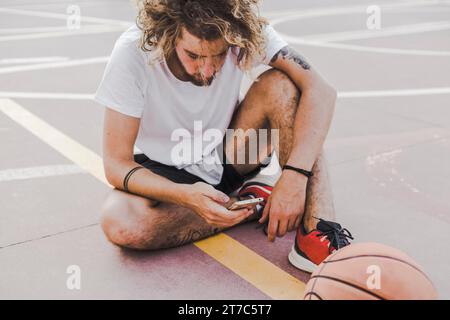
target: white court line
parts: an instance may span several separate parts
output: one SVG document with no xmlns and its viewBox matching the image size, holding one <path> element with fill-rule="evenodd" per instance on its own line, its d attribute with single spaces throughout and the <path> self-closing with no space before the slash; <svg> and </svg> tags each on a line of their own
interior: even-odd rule
<svg viewBox="0 0 450 320">
<path fill-rule="evenodd" d="M 349 98 L 372 97 L 395 97 L 408 96 L 427 95 L 450 94 L 450 87 L 438 87 L 436 88 L 409 89 L 397 90 L 384 90 L 362 91 L 356 91 L 338 92 L 338 98 Z"/>
<path fill-rule="evenodd" d="M 0 170 L 0 182 L 20 180 L 24 180 L 36 178 L 50 177 L 55 176 L 62 176 L 78 174 L 87 172 L 82 169 L 78 166 L 74 164 L 68 164 L 66 165 L 60 165 L 42 166 L 12 169 Z"/>
<path fill-rule="evenodd" d="M 51 18 L 63 20 L 67 21 L 67 19 L 70 15 L 69 14 L 55 13 L 40 11 L 23 10 L 19 9 L 7 8 L 0 8 L 0 13 L 6 13 L 22 15 L 39 17 L 46 18 Z M 97 23 L 111 25 L 116 25 L 120 26 L 127 27 L 131 26 L 133 22 L 114 19 L 109 19 L 93 17 L 81 15 L 81 23 L 86 22 Z"/>
<path fill-rule="evenodd" d="M 12 34 L 33 33 L 47 32 L 62 31 L 67 31 L 68 27 L 66 25 L 62 26 L 42 27 L 38 27 L 32 28 L 34 27 L 16 28 L 0 28 L 0 34 Z"/>
<path fill-rule="evenodd" d="M 53 127 L 12 100 L 8 99 L 0 99 L 0 111 L 17 123 L 25 128 L 44 142 L 71 161 L 78 165 L 83 170 L 89 172 L 99 180 L 109 185 L 104 175 L 102 158 L 98 155 L 75 140 L 64 134 Z"/>
<path fill-rule="evenodd" d="M 79 100 L 94 100 L 94 94 L 89 94 L 67 93 L 58 93 L 36 92 L 14 92 L 0 91 L 0 98 L 4 98 L 35 99 L 56 99 Z"/>
<path fill-rule="evenodd" d="M 346 15 L 356 13 L 361 13 L 367 16 L 366 10 L 369 4 L 364 5 L 337 6 L 331 7 L 308 8 L 297 10 L 276 11 L 268 12 L 268 15 L 274 17 L 281 16 L 278 18 L 271 18 L 271 24 L 274 25 L 293 20 L 307 19 L 307 18 L 331 16 L 342 15 Z M 422 0 L 418 1 L 413 1 L 393 3 L 390 2 L 386 3 L 375 3 L 380 6 L 381 10 L 395 10 L 403 8 L 430 6 L 450 3 L 450 1 L 432 0 Z"/>
<path fill-rule="evenodd" d="M 417 50 L 411 49 L 400 49 L 380 47 L 375 47 L 336 43 L 329 43 L 313 40 L 307 40 L 302 37 L 292 36 L 278 32 L 284 39 L 292 44 L 296 44 L 328 48 L 339 49 L 364 52 L 390 54 L 405 55 L 436 56 L 450 56 L 450 51 Z M 286 12 L 286 15 L 278 18 L 271 19 L 271 24 L 274 26 L 278 24 L 294 20 L 316 17 L 321 17 L 352 14 L 357 12 L 366 15 L 367 5 L 356 5 L 358 6 L 336 7 L 316 8 L 297 11 Z M 423 1 L 403 2 L 391 4 L 379 4 L 383 11 L 384 10 L 435 5 L 444 4 L 449 4 L 450 1 L 433 1 Z"/>
<path fill-rule="evenodd" d="M 109 60 L 109 56 L 100 56 L 102 57 L 97 57 L 82 59 L 75 59 L 67 61 L 55 62 L 43 63 L 30 65 L 20 66 L 14 66 L 10 67 L 0 68 L 0 74 L 8 74 L 12 73 L 30 71 L 48 69 L 60 68 L 77 66 L 84 65 L 100 63 L 105 63 Z"/>
<path fill-rule="evenodd" d="M 94 34 L 110 32 L 116 32 L 123 31 L 127 29 L 122 26 L 93 25 L 89 25 L 87 26 L 83 26 L 79 29 L 69 30 L 71 29 L 66 28 L 65 31 L 50 32 L 27 34 L 0 36 L 0 42 L 9 41 L 13 41 L 34 39 L 51 38 L 58 37 L 75 36 L 89 34 Z"/>
<path fill-rule="evenodd" d="M 54 62 L 61 61 L 65 61 L 69 60 L 69 57 L 54 56 L 50 56 L 48 57 L 37 57 L 17 58 L 10 58 L 0 59 L 0 65 L 15 64 L 20 64 L 37 63 Z"/>
<path fill-rule="evenodd" d="M 379 30 L 369 30 L 367 29 L 343 32 L 332 33 L 316 34 L 301 37 L 302 39 L 315 41 L 326 42 L 357 40 L 373 38 L 388 37 L 400 35 L 407 35 L 428 32 L 445 30 L 450 28 L 450 21 L 439 21 L 437 22 L 431 22 L 415 24 L 394 26 L 392 27 L 384 27 Z"/>
<path fill-rule="evenodd" d="M 327 48 L 347 50 L 354 51 L 374 53 L 405 55 L 433 56 L 440 57 L 446 57 L 450 56 L 450 51 L 439 51 L 427 50 L 405 49 L 400 49 L 381 47 L 376 47 L 355 45 L 336 43 L 328 43 L 317 41 L 313 41 L 305 40 L 299 37 L 295 37 L 279 33 L 288 43 L 294 44 L 310 46 Z"/>
<path fill-rule="evenodd" d="M 440 6 L 442 7 L 427 7 L 429 8 L 424 7 L 420 7 L 414 8 L 415 7 L 407 8 L 402 8 L 401 11 L 403 13 L 411 12 L 416 13 L 443 13 L 448 12 L 450 11 L 450 7 L 444 7 Z"/>
</svg>

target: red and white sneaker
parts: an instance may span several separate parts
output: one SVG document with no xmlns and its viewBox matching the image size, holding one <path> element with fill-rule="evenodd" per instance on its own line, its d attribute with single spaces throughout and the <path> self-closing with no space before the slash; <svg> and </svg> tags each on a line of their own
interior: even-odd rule
<svg viewBox="0 0 450 320">
<path fill-rule="evenodd" d="M 299 227 L 298 227 L 295 240 L 294 245 L 288 257 L 290 263 L 299 269 L 312 273 L 317 266 L 326 258 L 335 251 L 350 244 L 349 239 L 354 239 L 351 234 L 347 229 L 341 227 L 339 223 L 319 219 L 316 229 L 308 233 L 306 231 L 302 223 Z"/>
<path fill-rule="evenodd" d="M 263 210 L 266 203 L 268 199 L 271 194 L 273 187 L 264 183 L 253 181 L 243 185 L 243 186 L 238 193 L 238 197 L 241 198 L 243 197 L 258 198 L 260 197 L 264 199 L 264 201 L 261 206 L 259 204 L 255 207 L 259 218 L 262 216 Z"/>
</svg>

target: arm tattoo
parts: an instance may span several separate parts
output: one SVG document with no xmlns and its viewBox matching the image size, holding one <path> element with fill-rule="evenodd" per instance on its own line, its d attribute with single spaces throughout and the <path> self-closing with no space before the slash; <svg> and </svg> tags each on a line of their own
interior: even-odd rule
<svg viewBox="0 0 450 320">
<path fill-rule="evenodd" d="M 275 62 L 281 53 L 281 55 L 282 59 L 288 59 L 293 61 L 300 65 L 304 70 L 309 70 L 310 66 L 303 56 L 302 56 L 293 49 L 288 46 L 284 46 L 281 50 L 277 52 L 271 60 L 271 63 Z"/>
</svg>

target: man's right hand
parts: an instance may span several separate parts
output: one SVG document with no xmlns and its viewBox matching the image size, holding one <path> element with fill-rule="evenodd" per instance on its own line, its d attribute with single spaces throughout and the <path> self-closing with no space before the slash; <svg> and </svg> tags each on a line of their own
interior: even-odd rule
<svg viewBox="0 0 450 320">
<path fill-rule="evenodd" d="M 226 194 L 216 189 L 211 185 L 201 182 L 197 182 L 197 183 L 187 186 L 185 202 L 186 206 L 194 211 L 204 219 L 208 224 L 219 227 L 224 228 L 230 227 L 239 223 L 244 220 L 252 214 L 254 210 L 248 209 L 243 209 L 230 211 L 225 206 L 230 199 Z"/>
</svg>

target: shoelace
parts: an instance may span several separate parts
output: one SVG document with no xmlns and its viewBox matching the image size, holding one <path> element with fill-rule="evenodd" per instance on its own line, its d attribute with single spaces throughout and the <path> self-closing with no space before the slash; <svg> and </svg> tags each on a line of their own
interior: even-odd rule
<svg viewBox="0 0 450 320">
<path fill-rule="evenodd" d="M 314 217 L 326 225 L 331 229 L 327 230 L 319 230 L 319 233 L 315 236 L 320 237 L 325 237 L 329 240 L 331 245 L 329 248 L 330 254 L 333 246 L 337 250 L 350 244 L 349 239 L 353 240 L 354 239 L 350 232 L 345 228 L 338 228 L 336 223 L 331 223 L 323 219 Z"/>
</svg>

